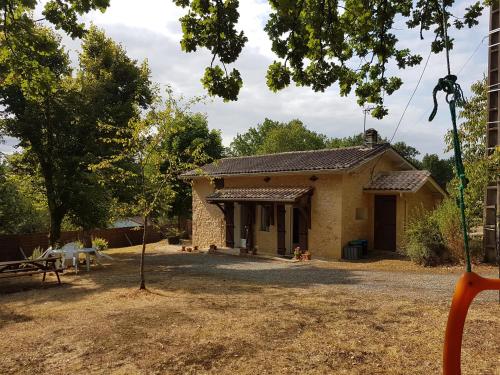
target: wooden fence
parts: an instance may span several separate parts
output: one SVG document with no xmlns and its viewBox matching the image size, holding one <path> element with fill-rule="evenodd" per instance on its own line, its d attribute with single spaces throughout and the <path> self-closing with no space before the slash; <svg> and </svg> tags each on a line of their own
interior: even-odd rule
<svg viewBox="0 0 500 375">
<path fill-rule="evenodd" d="M 22 251 L 28 257 L 32 254 L 34 249 L 38 247 L 44 249 L 48 248 L 48 232 L 43 233 L 39 233 L 15 235 L 0 235 L 0 261 L 16 260 L 24 258 Z M 142 244 L 142 227 L 139 231 L 135 228 L 114 228 L 106 229 L 94 230 L 90 232 L 90 237 L 99 237 L 108 241 L 109 246 L 114 248 Z M 61 243 L 66 243 L 79 240 L 81 242 L 84 236 L 83 231 L 68 231 L 61 234 Z M 148 227 L 147 243 L 156 242 L 163 238 L 161 231 L 153 227 Z"/>
</svg>

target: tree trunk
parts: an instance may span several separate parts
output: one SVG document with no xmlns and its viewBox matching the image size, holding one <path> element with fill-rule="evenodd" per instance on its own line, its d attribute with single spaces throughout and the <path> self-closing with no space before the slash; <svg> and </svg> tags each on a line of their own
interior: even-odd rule
<svg viewBox="0 0 500 375">
<path fill-rule="evenodd" d="M 61 234 L 61 225 L 64 215 L 59 209 L 53 209 L 50 213 L 50 223 L 49 242 L 50 246 L 54 249 L 56 248 L 60 240 Z"/>
<path fill-rule="evenodd" d="M 91 248 L 92 246 L 92 241 L 91 230 L 89 229 L 83 229 L 82 234 L 82 242 L 84 247 L 87 248 Z"/>
<path fill-rule="evenodd" d="M 144 261 L 146 248 L 147 224 L 148 217 L 144 215 L 144 224 L 143 230 L 142 249 L 141 253 L 140 270 L 140 288 L 138 289 L 142 290 L 146 289 L 145 285 L 144 266 Z"/>
</svg>

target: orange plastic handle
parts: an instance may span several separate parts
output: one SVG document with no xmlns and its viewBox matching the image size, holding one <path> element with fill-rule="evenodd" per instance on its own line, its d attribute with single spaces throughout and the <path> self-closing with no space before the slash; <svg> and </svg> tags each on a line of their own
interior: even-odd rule
<svg viewBox="0 0 500 375">
<path fill-rule="evenodd" d="M 457 283 L 455 290 L 449 315 L 446 330 L 443 357 L 443 375 L 461 375 L 461 351 L 463 331 L 468 310 L 471 303 L 477 294 L 485 290 L 500 290 L 500 279 L 492 279 L 484 278 L 472 272 L 466 272 L 461 277 Z"/>
</svg>

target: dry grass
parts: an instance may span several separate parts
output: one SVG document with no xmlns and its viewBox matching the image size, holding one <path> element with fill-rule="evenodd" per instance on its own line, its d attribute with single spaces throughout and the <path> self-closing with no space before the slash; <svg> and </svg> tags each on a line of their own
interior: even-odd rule
<svg viewBox="0 0 500 375">
<path fill-rule="evenodd" d="M 68 272 L 62 279 L 67 285 L 42 288 L 19 278 L 15 281 L 23 291 L 12 293 L 13 284 L 3 285 L 0 297 L 0 373 L 53 374 L 188 374 L 192 373 L 263 374 L 436 374 L 440 372 L 440 360 L 444 328 L 449 304 L 448 297 L 438 301 L 424 298 L 417 299 L 398 295 L 382 294 L 341 285 L 303 285 L 251 282 L 221 274 L 189 271 L 189 259 L 210 256 L 199 254 L 166 254 L 149 257 L 148 292 L 137 291 L 138 247 L 111 251 L 117 259 L 113 264 L 76 276 Z M 494 302 L 478 302 L 473 305 L 468 318 L 463 354 L 463 368 L 465 374 L 500 374 L 500 306 Z M 163 253 L 152 244 L 149 252 Z M 321 268 L 329 264 L 318 263 Z"/>
</svg>

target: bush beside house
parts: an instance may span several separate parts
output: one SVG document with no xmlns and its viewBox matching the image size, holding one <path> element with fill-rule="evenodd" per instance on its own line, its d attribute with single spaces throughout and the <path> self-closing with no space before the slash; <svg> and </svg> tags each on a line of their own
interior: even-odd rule
<svg viewBox="0 0 500 375">
<path fill-rule="evenodd" d="M 435 210 L 430 213 L 422 209 L 418 211 L 408 223 L 406 227 L 404 244 L 401 252 L 415 262 L 422 265 L 429 266 L 434 266 L 439 264 L 448 263 L 458 264 L 464 262 L 465 258 L 462 230 L 460 219 L 460 212 L 456 203 L 450 197 L 441 203 Z M 481 261 L 482 250 L 480 241 L 474 240 L 470 241 L 471 254 L 474 261 Z"/>
</svg>

